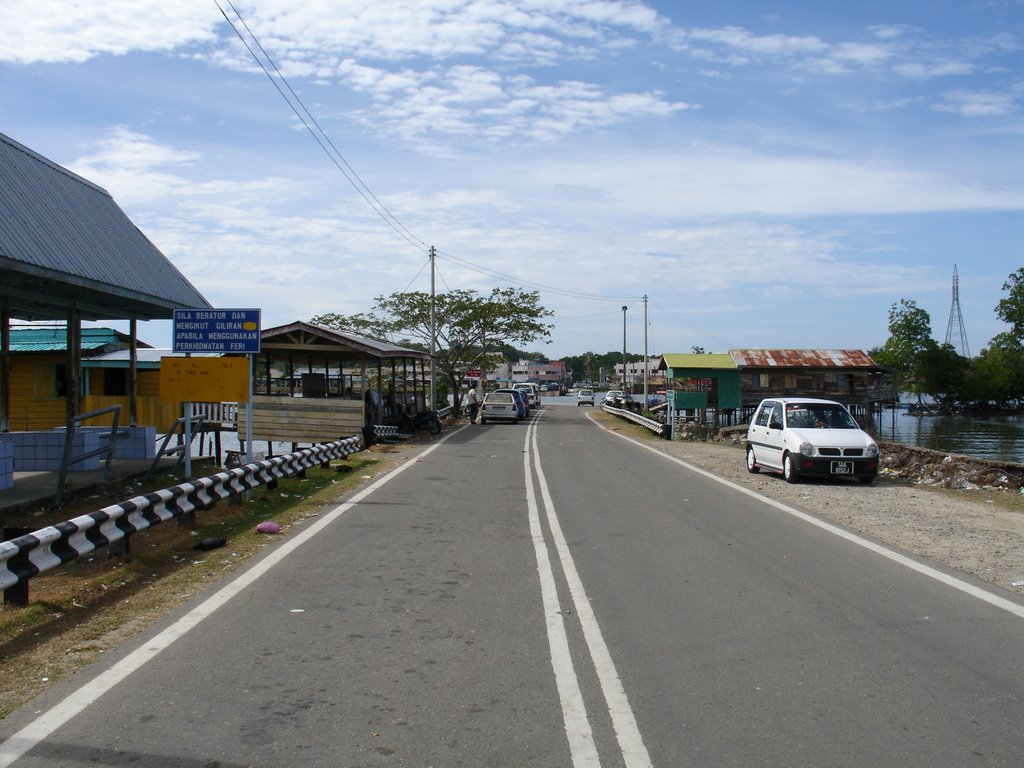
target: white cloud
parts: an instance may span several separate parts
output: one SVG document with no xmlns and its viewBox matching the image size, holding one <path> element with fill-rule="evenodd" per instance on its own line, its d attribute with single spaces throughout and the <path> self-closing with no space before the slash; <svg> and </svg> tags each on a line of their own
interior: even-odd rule
<svg viewBox="0 0 1024 768">
<path fill-rule="evenodd" d="M 63 0 L 17 0 L 4 6 L 3 22 L 0 26 L 0 60 L 24 64 L 34 62 L 81 62 L 100 54 L 120 55 L 133 51 L 169 51 L 182 46 L 212 42 L 215 38 L 214 28 L 221 16 L 213 4 L 204 0 L 134 0 L 130 3 L 95 0 L 80 3 Z"/>
<path fill-rule="evenodd" d="M 1018 111 L 1017 100 L 1012 94 L 988 91 L 954 90 L 943 94 L 944 102 L 934 106 L 935 111 L 955 113 L 968 118 L 991 117 L 999 117 L 1009 115 Z"/>
<path fill-rule="evenodd" d="M 900 76 L 914 80 L 924 80 L 936 78 L 963 76 L 970 75 L 976 70 L 976 66 L 968 62 L 960 61 L 943 61 L 937 62 L 909 61 L 897 64 L 893 67 L 893 71 Z"/>
</svg>

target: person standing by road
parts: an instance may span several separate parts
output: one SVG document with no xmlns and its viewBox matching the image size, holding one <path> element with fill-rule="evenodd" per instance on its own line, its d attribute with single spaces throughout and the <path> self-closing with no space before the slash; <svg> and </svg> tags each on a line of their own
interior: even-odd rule
<svg viewBox="0 0 1024 768">
<path fill-rule="evenodd" d="M 477 414 L 479 405 L 476 391 L 473 387 L 469 388 L 464 400 L 469 412 L 470 423 L 476 423 Z"/>
</svg>

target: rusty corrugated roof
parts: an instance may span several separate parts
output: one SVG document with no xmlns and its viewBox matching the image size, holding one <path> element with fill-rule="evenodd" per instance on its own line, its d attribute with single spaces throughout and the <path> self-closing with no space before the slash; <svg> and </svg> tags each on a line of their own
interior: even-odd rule
<svg viewBox="0 0 1024 768">
<path fill-rule="evenodd" d="M 736 349 L 729 353 L 738 367 L 743 368 L 753 367 L 758 368 L 772 367 L 783 368 L 878 368 L 878 364 L 864 352 L 860 350 L 773 349 Z"/>
</svg>

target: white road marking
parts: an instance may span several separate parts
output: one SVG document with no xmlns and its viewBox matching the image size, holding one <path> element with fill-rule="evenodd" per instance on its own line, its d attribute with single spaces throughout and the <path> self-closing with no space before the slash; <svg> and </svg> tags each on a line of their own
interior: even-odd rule
<svg viewBox="0 0 1024 768">
<path fill-rule="evenodd" d="M 0 745 L 0 768 L 6 768 L 110 690 L 163 651 L 265 574 L 292 552 L 358 503 L 435 450 L 452 435 L 447 435 L 421 453 L 415 461 L 407 461 L 346 501 L 329 511 L 308 528 L 296 534 L 251 568 L 240 575 L 145 644 L 134 651 L 31 722 Z"/>
<path fill-rule="evenodd" d="M 534 545 L 541 588 L 541 595 L 548 636 L 551 660 L 563 714 L 563 719 L 573 765 L 577 768 L 599 768 L 600 762 L 579 684 L 570 653 L 563 615 L 560 608 L 555 581 L 541 525 L 530 463 L 530 436 L 536 428 L 532 423 L 528 429 L 524 454 L 524 463 L 527 505 L 530 529 Z"/>
<path fill-rule="evenodd" d="M 582 630 L 601 687 L 626 768 L 651 768 L 652 764 L 621 681 L 564 537 L 541 465 L 537 440 L 537 426 L 532 424 L 528 431 L 525 461 L 527 468 L 527 492 L 531 505 L 531 530 L 534 524 L 533 518 L 536 508 L 532 478 L 529 467 L 531 452 L 545 509 L 546 517 Z M 542 538 L 535 534 L 535 544 L 544 550 L 543 557 L 547 562 L 547 552 Z M 564 624 L 559 617 L 560 631 L 564 634 Z"/>
<path fill-rule="evenodd" d="M 601 429 L 607 432 L 690 470 L 802 520 L 939 582 L 958 590 L 1020 618 L 1024 618 L 1024 606 L 969 583 L 834 525 L 716 475 L 627 436 L 609 429 L 598 423 L 588 414 L 588 418 Z"/>
</svg>

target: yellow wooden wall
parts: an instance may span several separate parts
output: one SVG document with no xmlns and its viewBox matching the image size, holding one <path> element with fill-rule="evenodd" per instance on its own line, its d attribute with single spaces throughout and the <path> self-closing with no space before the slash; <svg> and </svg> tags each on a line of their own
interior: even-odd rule
<svg viewBox="0 0 1024 768">
<path fill-rule="evenodd" d="M 153 397 L 137 396 L 137 426 L 155 426 L 158 435 L 166 433 L 183 411 L 181 403 L 166 402 Z M 117 404 L 122 405 L 118 422 L 119 426 L 127 426 L 129 422 L 129 396 L 107 396 L 91 395 L 83 398 L 81 412 L 86 413 Z M 109 413 L 82 423 L 88 426 L 110 426 L 112 417 Z"/>
<path fill-rule="evenodd" d="M 63 353 L 55 355 L 11 355 L 10 360 L 10 395 L 9 430 L 14 431 L 27 431 L 48 429 L 65 424 L 66 414 L 66 401 L 64 397 L 57 397 L 45 392 L 37 393 L 36 370 L 38 366 L 54 366 L 66 362 Z"/>
<path fill-rule="evenodd" d="M 66 364 L 66 358 L 63 352 L 51 355 L 12 355 L 10 359 L 10 397 L 9 430 L 14 431 L 34 431 L 66 426 L 66 398 L 47 391 L 53 366 Z M 163 434 L 182 413 L 182 404 L 178 402 L 164 402 L 159 399 L 159 370 L 138 371 L 137 422 L 138 426 L 155 426 L 158 434 Z M 119 426 L 127 426 L 129 416 L 129 396 L 86 395 L 81 398 L 80 413 L 85 413 L 115 404 L 122 404 Z M 103 392 L 103 369 L 91 368 L 83 371 L 82 392 Z M 111 424 L 111 416 L 105 415 L 97 419 L 87 421 L 87 425 L 104 426 Z"/>
</svg>

